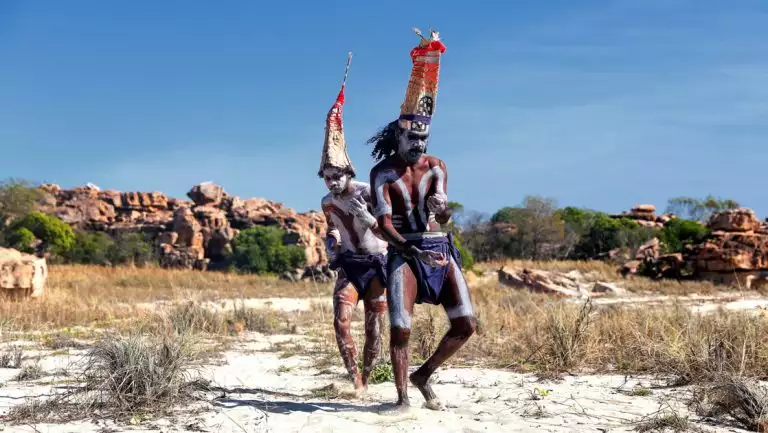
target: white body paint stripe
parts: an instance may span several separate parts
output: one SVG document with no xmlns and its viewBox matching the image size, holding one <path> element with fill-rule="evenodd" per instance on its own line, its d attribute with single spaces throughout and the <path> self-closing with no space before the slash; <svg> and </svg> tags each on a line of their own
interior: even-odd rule
<svg viewBox="0 0 768 433">
<path fill-rule="evenodd" d="M 445 196 L 444 185 L 445 173 L 439 166 L 435 166 L 425 173 L 419 185 L 419 212 L 421 216 L 422 223 L 424 224 L 425 230 L 428 230 L 429 224 L 427 223 L 435 221 L 435 215 L 427 209 L 425 205 L 426 197 L 429 190 L 430 182 L 435 176 L 436 182 L 435 186 L 436 194 Z"/>
<path fill-rule="evenodd" d="M 405 266 L 409 266 L 398 256 L 392 257 L 393 263 L 390 265 L 392 270 L 388 277 L 387 300 L 391 326 L 399 328 L 411 329 L 411 318 L 405 307 L 404 293 L 405 287 L 403 270 Z"/>
<path fill-rule="evenodd" d="M 454 278 L 456 282 L 459 296 L 459 303 L 457 306 L 447 309 L 446 312 L 449 319 L 455 319 L 453 318 L 473 316 L 473 309 L 469 295 L 468 287 L 459 267 L 452 256 L 450 260 L 453 270 Z"/>
<path fill-rule="evenodd" d="M 334 212 L 330 212 L 330 217 L 335 227 L 336 228 L 326 235 L 331 236 L 336 238 L 340 244 L 342 251 L 349 251 L 353 253 L 385 253 L 387 248 L 387 243 L 375 236 L 371 230 L 363 225 L 358 218 L 354 218 L 352 230 L 357 234 L 358 245 L 353 244 L 348 228 L 344 225 L 342 219 Z M 322 205 L 332 205 L 346 215 L 351 215 L 351 210 L 349 199 L 344 199 L 328 194 L 322 200 Z M 353 186 L 354 190 L 351 197 L 362 198 L 369 203 L 370 191 L 370 187 L 367 183 L 353 181 Z"/>
<path fill-rule="evenodd" d="M 394 170 L 385 170 L 377 174 L 375 178 L 375 183 L 374 187 L 376 192 L 377 202 L 377 206 L 374 212 L 374 216 L 378 217 L 384 215 L 392 215 L 392 207 L 385 201 L 383 193 L 384 185 L 389 181 L 396 181 L 397 176 Z"/>
<path fill-rule="evenodd" d="M 413 213 L 413 206 L 410 194 L 404 182 L 400 177 L 394 182 L 399 187 L 403 201 L 404 201 L 405 210 L 411 230 L 417 231 L 417 227 L 415 217 Z"/>
<path fill-rule="evenodd" d="M 421 220 L 424 225 L 425 230 L 428 229 L 428 222 L 431 217 L 432 219 L 432 213 L 426 208 L 425 203 L 426 197 L 429 187 L 429 183 L 434 175 L 434 171 L 430 170 L 423 177 L 419 185 L 419 204 L 418 208 L 421 218 Z"/>
</svg>

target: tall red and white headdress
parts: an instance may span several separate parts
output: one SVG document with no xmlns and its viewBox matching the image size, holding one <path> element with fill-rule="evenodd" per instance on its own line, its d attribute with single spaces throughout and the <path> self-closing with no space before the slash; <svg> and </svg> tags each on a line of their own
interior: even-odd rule
<svg viewBox="0 0 768 433">
<path fill-rule="evenodd" d="M 318 175 L 322 177 L 322 171 L 326 168 L 332 167 L 347 171 L 354 177 L 355 172 L 347 152 L 347 148 L 344 135 L 342 116 L 345 99 L 345 89 L 346 81 L 351 61 L 352 53 L 350 52 L 348 56 L 344 77 L 342 83 L 341 88 L 334 103 L 328 113 L 326 118 L 325 137 L 319 172 Z"/>
<path fill-rule="evenodd" d="M 424 37 L 418 28 L 413 29 L 420 38 L 419 44 L 411 50 L 410 54 L 413 64 L 404 102 L 401 106 L 401 110 L 399 118 L 399 123 L 402 128 L 415 132 L 425 134 L 429 133 L 429 129 L 435 108 L 437 95 L 440 61 L 441 55 L 446 51 L 446 46 L 440 41 L 438 32 L 431 30 L 429 38 Z"/>
</svg>

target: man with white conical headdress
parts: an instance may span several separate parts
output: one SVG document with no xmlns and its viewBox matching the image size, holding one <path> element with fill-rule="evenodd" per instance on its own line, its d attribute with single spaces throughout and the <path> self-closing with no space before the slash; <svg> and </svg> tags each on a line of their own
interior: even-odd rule
<svg viewBox="0 0 768 433">
<path fill-rule="evenodd" d="M 475 331 L 475 320 L 469 290 L 461 269 L 461 257 L 451 234 L 441 231 L 441 225 L 447 223 L 451 215 L 447 194 L 448 173 L 445 163 L 435 156 L 426 154 L 432 119 L 436 104 L 440 58 L 446 48 L 435 31 L 425 38 L 416 30 L 421 40 L 417 46 L 411 50 L 412 70 L 399 118 L 391 122 L 368 141 L 374 145 L 373 156 L 378 162 L 371 171 L 370 178 L 375 191 L 373 202 L 381 233 L 389 244 L 388 267 L 388 302 L 391 331 L 390 349 L 398 398 L 398 410 L 408 409 L 409 403 L 407 391 L 408 373 L 408 341 L 410 336 L 414 304 L 424 303 L 443 306 L 449 319 L 450 327 L 434 352 L 425 363 L 410 375 L 410 382 L 421 391 L 428 409 L 440 410 L 443 406 L 428 382 L 435 370 L 460 349 Z"/>
<path fill-rule="evenodd" d="M 326 236 L 326 249 L 332 269 L 338 269 L 338 274 L 333 297 L 335 334 L 343 362 L 353 381 L 358 393 L 367 388 L 368 379 L 380 352 L 380 322 L 387 309 L 386 296 L 386 242 L 379 238 L 377 221 L 370 211 L 371 192 L 368 184 L 354 180 L 355 172 L 347 153 L 342 121 L 346 77 L 345 73 L 345 79 L 335 102 L 327 116 L 325 140 L 318 175 L 323 178 L 329 192 L 322 200 L 322 209 L 328 225 Z M 352 311 L 361 298 L 364 304 L 365 324 L 365 338 L 362 375 L 358 370 L 357 350 L 350 331 Z"/>
</svg>

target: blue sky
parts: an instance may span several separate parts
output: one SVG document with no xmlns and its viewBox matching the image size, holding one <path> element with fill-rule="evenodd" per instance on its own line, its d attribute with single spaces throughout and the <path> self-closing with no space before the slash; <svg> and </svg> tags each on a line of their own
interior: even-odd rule
<svg viewBox="0 0 768 433">
<path fill-rule="evenodd" d="M 506 2 L 371 2 L 135 1 L 125 2 L 85 1 L 0 0 L 0 176 L 54 182 L 68 188 L 88 182 L 118 190 L 161 191 L 180 198 L 197 182 L 212 180 L 240 197 L 266 197 L 303 211 L 317 208 L 326 188 L 316 175 L 323 139 L 324 117 L 337 92 L 348 50 L 353 52 L 344 121 L 351 157 L 363 181 L 373 163 L 365 139 L 398 115 L 410 69 L 409 50 L 417 40 L 410 28 L 436 26 L 448 48 L 443 58 L 440 88 L 429 151 L 445 160 L 450 173 L 448 197 L 476 211 L 491 212 L 503 206 L 519 204 L 527 193 L 554 197 L 561 206 L 577 205 L 616 213 L 640 202 L 663 207 L 669 197 L 715 195 L 733 198 L 767 216 L 768 190 L 765 186 L 768 157 L 768 3 L 762 0 L 638 0 Z"/>
</svg>

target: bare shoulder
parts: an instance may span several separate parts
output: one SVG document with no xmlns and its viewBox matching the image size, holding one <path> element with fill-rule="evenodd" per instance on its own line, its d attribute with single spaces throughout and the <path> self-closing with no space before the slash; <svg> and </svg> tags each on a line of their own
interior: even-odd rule
<svg viewBox="0 0 768 433">
<path fill-rule="evenodd" d="M 333 199 L 331 193 L 328 193 L 322 198 L 321 203 L 321 207 L 324 208 L 325 208 L 331 204 Z"/>
<path fill-rule="evenodd" d="M 371 178 L 374 183 L 376 188 L 385 183 L 395 182 L 400 176 L 396 167 L 387 158 L 374 166 L 371 170 Z"/>
<path fill-rule="evenodd" d="M 435 156 L 430 155 L 426 155 L 425 157 L 430 168 L 439 167 L 445 167 L 445 163 L 442 160 Z"/>
<path fill-rule="evenodd" d="M 370 191 L 371 189 L 369 184 L 365 182 L 353 181 L 354 196 L 361 196 L 365 198 L 370 197 Z"/>
</svg>

